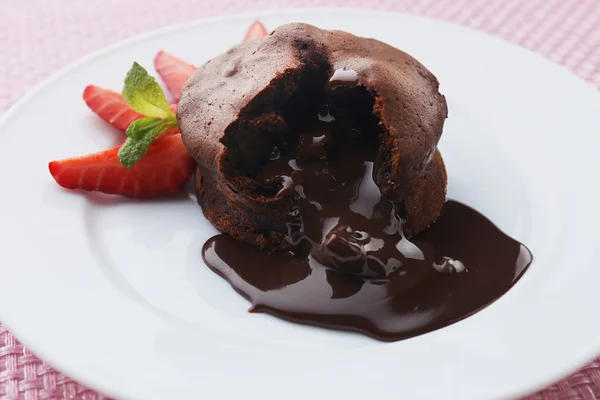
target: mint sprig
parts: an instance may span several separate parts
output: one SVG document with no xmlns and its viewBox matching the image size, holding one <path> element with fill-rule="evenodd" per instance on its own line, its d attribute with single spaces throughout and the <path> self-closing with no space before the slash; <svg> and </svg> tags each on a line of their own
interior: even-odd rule
<svg viewBox="0 0 600 400">
<path fill-rule="evenodd" d="M 122 93 L 124 98 L 131 108 L 140 113 L 148 117 L 161 118 L 165 118 L 173 114 L 166 99 L 163 91 L 154 78 L 140 65 L 135 61 L 125 78 L 125 84 Z"/>
<path fill-rule="evenodd" d="M 126 132 L 128 137 L 126 141 L 121 147 L 118 152 L 118 156 L 122 165 L 127 168 L 131 167 L 136 163 L 144 156 L 155 139 L 166 131 L 171 128 L 177 127 L 177 122 L 174 116 L 162 119 L 160 118 L 141 118 L 131 123 Z"/>
<path fill-rule="evenodd" d="M 122 95 L 131 108 L 146 117 L 134 121 L 129 126 L 126 132 L 128 138 L 118 152 L 118 156 L 121 163 L 125 168 L 129 168 L 136 164 L 147 152 L 150 146 L 156 138 L 168 130 L 177 126 L 176 116 L 171 110 L 162 90 L 154 78 L 141 66 L 136 61 L 126 75 Z"/>
</svg>

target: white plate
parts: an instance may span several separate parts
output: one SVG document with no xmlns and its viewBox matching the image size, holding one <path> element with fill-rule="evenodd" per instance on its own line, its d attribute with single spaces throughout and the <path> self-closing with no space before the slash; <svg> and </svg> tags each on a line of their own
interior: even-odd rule
<svg viewBox="0 0 600 400">
<path fill-rule="evenodd" d="M 173 27 L 129 40 L 82 60 L 47 81 L 8 111 L 0 126 L 0 180 L 4 186 L 1 213 L 0 318 L 26 345 L 65 373 L 111 395 L 130 398 L 255 398 L 268 399 L 347 398 L 449 398 L 474 399 L 506 397 L 524 393 L 551 383 L 600 353 L 599 281 L 596 250 L 599 224 L 596 153 L 600 147 L 600 94 L 566 71 L 536 55 L 486 35 L 445 23 L 406 15 L 363 11 L 302 9 L 221 18 Z M 94 194 L 85 196 L 59 188 L 46 169 L 50 160 L 92 152 L 114 145 L 123 137 L 92 114 L 81 99 L 83 87 L 91 83 L 119 90 L 125 73 L 135 59 L 151 69 L 153 55 L 162 48 L 198 65 L 238 42 L 252 19 L 259 15 L 270 29 L 287 22 L 302 21 L 385 40 L 417 57 L 436 74 L 449 101 L 450 114 L 441 145 L 449 173 L 449 196 L 477 208 L 511 235 L 528 245 L 536 258 L 531 268 L 508 294 L 476 315 L 443 329 L 404 341 L 386 344 L 357 334 L 347 334 L 288 323 L 266 315 L 246 314 L 248 303 L 203 264 L 199 253 L 203 241 L 215 233 L 192 200 L 185 196 L 166 201 L 131 201 Z"/>
</svg>

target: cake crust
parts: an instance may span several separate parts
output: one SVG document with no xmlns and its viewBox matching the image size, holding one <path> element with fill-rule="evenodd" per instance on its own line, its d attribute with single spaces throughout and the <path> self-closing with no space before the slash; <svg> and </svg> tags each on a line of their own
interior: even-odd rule
<svg viewBox="0 0 600 400">
<path fill-rule="evenodd" d="M 276 199 L 259 192 L 251 175 L 260 167 L 273 144 L 281 144 L 291 130 L 285 115 L 286 103 L 309 82 L 318 82 L 324 89 L 328 80 L 336 70 L 354 70 L 357 76 L 355 87 L 364 88 L 373 99 L 370 113 L 376 117 L 380 131 L 381 153 L 375 165 L 373 177 L 383 196 L 396 204 L 407 221 L 406 229 L 409 234 L 416 234 L 436 219 L 445 200 L 446 174 L 441 156 L 436 150 L 447 114 L 446 98 L 438 92 L 439 84 L 434 75 L 410 55 L 380 41 L 358 37 L 342 31 L 328 31 L 306 24 L 295 23 L 282 26 L 265 38 L 240 44 L 201 66 L 188 80 L 184 86 L 177 112 L 178 121 L 184 143 L 198 164 L 196 186 L 199 201 L 207 217 L 219 230 L 260 248 L 279 250 L 285 248 L 287 214 L 291 206 L 289 199 Z"/>
<path fill-rule="evenodd" d="M 247 212 L 253 206 L 239 197 L 228 197 L 229 190 L 224 180 L 214 177 L 213 173 L 198 166 L 195 175 L 195 189 L 198 201 L 206 218 L 221 232 L 227 233 L 235 239 L 267 251 L 278 251 L 291 250 L 289 244 L 285 239 L 288 233 L 286 222 L 288 218 L 287 213 L 275 213 L 273 208 L 267 206 L 254 208 L 254 212 Z M 447 172 L 440 152 L 437 151 L 422 178 L 418 180 L 410 187 L 404 207 L 404 221 L 403 230 L 405 235 L 410 237 L 424 230 L 437 218 L 446 199 Z"/>
</svg>

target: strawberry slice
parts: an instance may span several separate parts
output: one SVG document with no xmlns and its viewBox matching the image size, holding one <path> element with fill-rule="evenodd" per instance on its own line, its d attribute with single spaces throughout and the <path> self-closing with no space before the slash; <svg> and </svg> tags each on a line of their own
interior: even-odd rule
<svg viewBox="0 0 600 400">
<path fill-rule="evenodd" d="M 163 134 L 163 135 L 168 136 L 178 134 L 180 133 L 179 129 L 176 127 L 168 130 L 164 133 Z M 173 113 L 176 113 L 177 108 L 177 104 L 174 103 L 169 105 L 170 108 Z"/>
<path fill-rule="evenodd" d="M 126 131 L 131 122 L 137 119 L 145 117 L 143 115 L 133 110 L 127 103 L 121 94 L 115 91 L 98 87 L 94 85 L 89 85 L 84 89 L 83 98 L 89 108 L 106 121 L 112 124 L 121 131 Z"/>
<path fill-rule="evenodd" d="M 133 121 L 145 116 L 133 110 L 126 102 L 121 93 L 108 89 L 98 87 L 94 85 L 90 85 L 85 88 L 83 96 L 84 100 L 90 109 L 98 115 L 104 120 L 112 124 L 118 129 L 125 132 L 129 126 Z M 168 135 L 180 133 L 176 127 L 164 133 Z M 169 104 L 171 110 L 175 113 L 177 108 L 177 104 Z"/>
<path fill-rule="evenodd" d="M 154 197 L 178 192 L 190 178 L 195 166 L 195 162 L 188 152 L 179 135 L 162 136 L 151 145 L 146 155 L 132 167 L 128 169 L 122 166 L 117 155 L 119 147 L 101 152 L 79 157 L 50 162 L 49 167 L 50 172 L 58 184 L 69 189 L 82 189 L 120 195 L 130 197 Z"/>
<path fill-rule="evenodd" d="M 155 68 L 165 83 L 175 102 L 179 102 L 182 87 L 187 79 L 196 69 L 196 67 L 162 50 L 157 53 L 154 62 Z"/>
<path fill-rule="evenodd" d="M 248 29 L 244 37 L 243 42 L 247 41 L 261 38 L 268 35 L 268 33 L 265 27 L 260 21 L 256 20 L 251 25 Z"/>
</svg>

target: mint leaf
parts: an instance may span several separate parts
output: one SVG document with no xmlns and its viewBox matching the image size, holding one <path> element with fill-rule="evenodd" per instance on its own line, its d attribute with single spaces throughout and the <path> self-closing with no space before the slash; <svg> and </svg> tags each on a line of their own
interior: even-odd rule
<svg viewBox="0 0 600 400">
<path fill-rule="evenodd" d="M 177 122 L 175 116 L 173 115 L 166 118 L 141 118 L 131 123 L 126 132 L 128 138 L 118 152 L 118 156 L 121 163 L 125 168 L 130 168 L 138 162 L 144 156 L 155 139 L 166 131 L 171 128 L 177 127 Z"/>
<path fill-rule="evenodd" d="M 146 117 L 134 121 L 130 124 L 126 132 L 128 138 L 118 152 L 118 156 L 121 163 L 125 168 L 130 168 L 142 159 L 155 139 L 169 129 L 177 126 L 176 116 L 171 110 L 162 90 L 154 78 L 142 67 L 135 61 L 125 78 L 125 83 L 122 93 L 124 98 L 131 108 Z"/>
<path fill-rule="evenodd" d="M 164 93 L 154 78 L 148 74 L 146 70 L 135 61 L 125 78 L 125 84 L 122 93 L 124 98 L 131 108 L 140 113 L 148 117 L 159 118 L 166 118 L 174 115 L 170 109 Z"/>
</svg>

